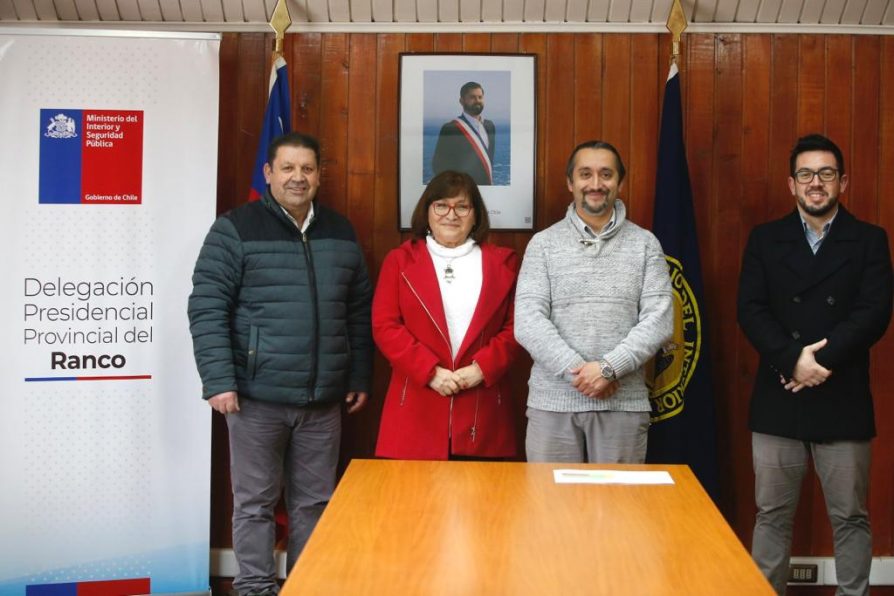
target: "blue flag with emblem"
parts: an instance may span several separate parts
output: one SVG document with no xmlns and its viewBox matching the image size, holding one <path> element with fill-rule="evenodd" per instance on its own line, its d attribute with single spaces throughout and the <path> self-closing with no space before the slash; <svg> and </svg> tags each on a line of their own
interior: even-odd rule
<svg viewBox="0 0 894 596">
<path fill-rule="evenodd" d="M 263 171 L 263 167 L 267 160 L 266 155 L 267 149 L 272 140 L 281 135 L 292 131 L 290 116 L 291 112 L 286 61 L 280 56 L 274 60 L 271 71 L 268 102 L 265 111 L 249 194 L 249 201 L 259 200 L 264 194 L 266 187 L 266 183 Z"/>
<path fill-rule="evenodd" d="M 661 119 L 655 197 L 653 231 L 661 243 L 667 258 L 674 294 L 675 327 L 673 337 L 655 357 L 646 369 L 646 379 L 650 386 L 652 424 L 649 433 L 647 461 L 651 463 L 676 463 L 689 465 L 707 492 L 716 500 L 718 496 L 718 475 L 716 445 L 715 412 L 707 331 L 705 326 L 703 288 L 691 188 L 683 136 L 682 110 L 679 74 L 676 64 L 672 64 L 667 80 Z"/>
</svg>

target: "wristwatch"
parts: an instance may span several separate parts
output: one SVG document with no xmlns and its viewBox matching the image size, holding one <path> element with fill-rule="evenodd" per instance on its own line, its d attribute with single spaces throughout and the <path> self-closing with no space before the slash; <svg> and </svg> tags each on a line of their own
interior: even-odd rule
<svg viewBox="0 0 894 596">
<path fill-rule="evenodd" d="M 613 368 L 605 359 L 598 361 L 601 368 L 601 373 L 602 377 L 610 381 L 616 380 L 616 374 Z"/>
</svg>

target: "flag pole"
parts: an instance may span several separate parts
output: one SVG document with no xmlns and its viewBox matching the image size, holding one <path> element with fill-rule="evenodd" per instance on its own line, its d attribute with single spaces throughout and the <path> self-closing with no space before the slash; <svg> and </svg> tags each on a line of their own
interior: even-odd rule
<svg viewBox="0 0 894 596">
<path fill-rule="evenodd" d="M 284 36 L 286 31 L 292 22 L 287 5 L 287 0 L 278 0 L 269 22 L 270 27 L 275 31 L 275 43 L 273 55 L 273 60 L 283 55 Z"/>
<path fill-rule="evenodd" d="M 672 33 L 673 39 L 672 53 L 670 59 L 672 64 L 676 63 L 680 52 L 681 35 L 688 25 L 684 10 L 683 9 L 680 0 L 674 0 L 666 24 L 667 29 Z"/>
</svg>

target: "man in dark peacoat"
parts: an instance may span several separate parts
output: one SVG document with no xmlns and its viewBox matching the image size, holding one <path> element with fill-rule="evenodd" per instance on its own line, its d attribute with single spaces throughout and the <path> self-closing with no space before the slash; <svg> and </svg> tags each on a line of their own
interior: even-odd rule
<svg viewBox="0 0 894 596">
<path fill-rule="evenodd" d="M 870 347 L 884 335 L 892 310 L 892 268 L 885 230 L 857 219 L 837 202 L 848 183 L 840 148 L 820 134 L 800 138 L 791 153 L 789 187 L 798 204 L 794 212 L 781 219 L 757 226 L 750 235 L 743 258 L 738 297 L 738 323 L 761 357 L 749 406 L 758 511 L 751 554 L 779 594 L 784 593 L 788 576 L 793 520 L 809 454 L 822 484 L 833 529 L 839 594 L 866 594 L 872 549 L 866 501 L 870 456 L 870 439 L 876 434 L 869 377 Z"/>
</svg>

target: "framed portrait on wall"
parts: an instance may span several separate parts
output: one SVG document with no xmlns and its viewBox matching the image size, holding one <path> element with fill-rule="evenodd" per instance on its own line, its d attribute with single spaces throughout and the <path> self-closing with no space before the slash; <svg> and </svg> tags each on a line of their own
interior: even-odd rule
<svg viewBox="0 0 894 596">
<path fill-rule="evenodd" d="M 399 228 L 408 230 L 413 210 L 431 177 L 444 170 L 458 170 L 469 174 L 477 183 L 488 210 L 492 230 L 532 230 L 534 223 L 534 188 L 536 141 L 536 122 L 535 89 L 536 55 L 469 54 L 405 54 L 400 55 L 399 121 Z"/>
</svg>

